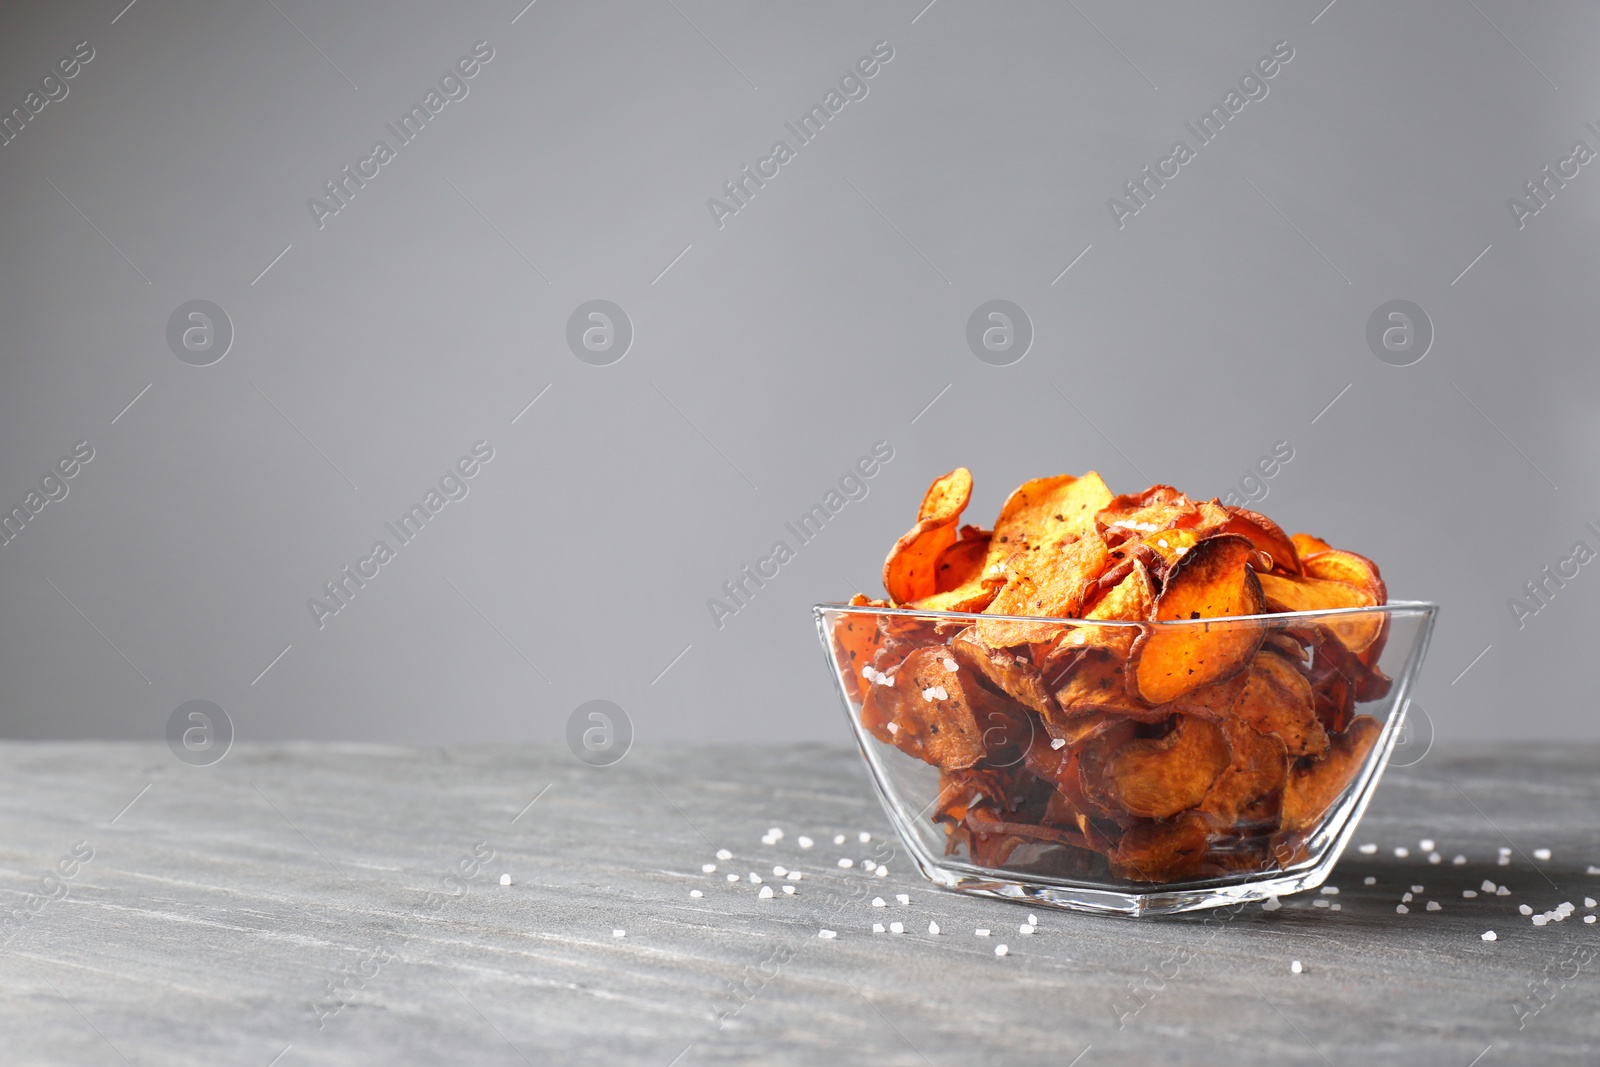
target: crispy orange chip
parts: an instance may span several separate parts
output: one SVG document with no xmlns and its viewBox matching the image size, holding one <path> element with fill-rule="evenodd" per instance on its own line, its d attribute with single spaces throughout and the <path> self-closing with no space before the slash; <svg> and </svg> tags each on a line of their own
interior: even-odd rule
<svg viewBox="0 0 1600 1067">
<path fill-rule="evenodd" d="M 1273 569 L 1295 574 L 1301 573 L 1299 554 L 1293 540 L 1271 519 L 1259 513 L 1239 507 L 1227 507 L 1231 517 L 1223 528 L 1224 532 L 1237 533 L 1248 538 L 1258 550 L 1269 558 Z"/>
<path fill-rule="evenodd" d="M 1371 716 L 1357 716 L 1344 732 L 1334 737 L 1326 754 L 1292 770 L 1285 786 L 1282 815 L 1282 825 L 1285 831 L 1300 831 L 1312 828 L 1355 778 L 1382 731 L 1381 725 Z"/>
<path fill-rule="evenodd" d="M 1320 754 L 1328 748 L 1328 737 L 1316 714 L 1310 685 L 1302 675 L 1277 652 L 1263 649 L 1252 660 L 1243 691 L 1234 707 L 1234 714 L 1261 734 L 1278 737 L 1291 757 Z"/>
<path fill-rule="evenodd" d="M 1208 830 L 1203 816 L 1195 812 L 1185 812 L 1174 819 L 1165 821 L 1146 820 L 1128 829 L 1108 857 L 1113 874 L 1129 880 L 1148 882 L 1174 881 L 1191 875 L 1200 868 L 1207 855 Z"/>
<path fill-rule="evenodd" d="M 1046 555 L 1031 555 L 1026 561 L 1032 572 L 1016 571 L 985 610 L 985 614 L 1025 616 L 1074 617 L 1079 615 L 1106 562 L 1107 546 L 1099 534 L 1090 529 L 1075 541 L 1053 542 L 1041 550 Z M 1009 647 L 1049 641 L 1059 633 L 1055 623 L 1031 623 L 1006 620 L 984 620 L 978 624 L 978 637 L 992 647 Z"/>
<path fill-rule="evenodd" d="M 916 609 L 928 611 L 974 612 L 983 610 L 993 599 L 999 587 L 998 581 L 984 582 L 983 573 L 991 538 L 989 532 L 970 526 L 962 528 L 960 539 L 942 550 L 935 564 L 935 592 L 914 602 Z"/>
<path fill-rule="evenodd" d="M 970 497 L 972 482 L 970 471 L 965 468 L 957 469 L 934 480 L 925 494 L 915 526 L 898 540 L 885 561 L 883 576 L 884 587 L 896 603 L 909 603 L 933 595 L 937 589 L 937 566 L 942 553 L 957 541 L 957 522 Z"/>
<path fill-rule="evenodd" d="M 1162 738 L 1149 738 L 1133 741 L 1107 753 L 1095 745 L 1085 752 L 1082 773 L 1088 794 L 1107 798 L 1109 804 L 1139 817 L 1167 818 L 1200 804 L 1233 758 L 1226 735 L 1216 723 L 1195 716 L 1179 715 L 1173 729 Z"/>
<path fill-rule="evenodd" d="M 1097 473 L 1092 471 L 1082 476 L 1060 475 L 1024 482 L 1006 500 L 995 526 L 985 571 L 991 577 L 1009 576 L 1008 572 L 1030 575 L 1041 561 L 1050 561 L 1056 545 L 1073 540 L 1094 528 L 1095 514 L 1111 500 L 1110 491 Z"/>
<path fill-rule="evenodd" d="M 985 734 L 997 728 L 1011 727 L 1005 740 L 1013 745 L 1028 732 L 1017 711 L 995 698 L 977 684 L 970 671 L 962 672 L 948 650 L 939 645 L 915 649 L 895 671 L 891 680 L 872 683 L 863 710 L 863 724 L 879 739 L 945 770 L 969 769 L 989 755 Z M 991 744 L 997 735 L 989 734 Z"/>
<path fill-rule="evenodd" d="M 1301 575 L 1267 574 L 1259 577 L 1268 608 L 1274 611 L 1321 611 L 1344 608 L 1374 607 L 1381 603 L 1372 591 L 1341 581 Z M 1385 617 L 1383 613 L 1356 615 L 1326 624 L 1345 646 L 1355 653 L 1361 653 L 1375 643 L 1384 629 Z M 1312 568 L 1328 554 L 1311 557 L 1302 563 L 1303 568 Z"/>
<path fill-rule="evenodd" d="M 1231 623 L 1200 630 L 1190 627 L 1153 627 L 1136 641 L 1130 666 L 1138 693 L 1152 704 L 1165 703 L 1192 689 L 1224 679 L 1244 667 L 1264 639 L 1265 629 L 1255 623 Z M 1254 550 L 1247 538 L 1223 533 L 1198 544 L 1176 564 L 1155 604 L 1156 620 L 1186 620 L 1259 614 L 1265 605 L 1261 587 L 1249 562 Z"/>
<path fill-rule="evenodd" d="M 992 648 L 980 640 L 974 627 L 969 626 L 951 638 L 950 646 L 958 662 L 982 675 L 997 689 L 1048 720 L 1059 716 L 1059 710 L 1038 668 L 1026 656 L 1003 649 Z"/>
</svg>

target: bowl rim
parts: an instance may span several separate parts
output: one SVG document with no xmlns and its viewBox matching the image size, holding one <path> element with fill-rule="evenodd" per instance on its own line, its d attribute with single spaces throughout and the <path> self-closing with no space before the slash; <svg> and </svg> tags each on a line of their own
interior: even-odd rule
<svg viewBox="0 0 1600 1067">
<path fill-rule="evenodd" d="M 826 612 L 844 612 L 875 615 L 960 620 L 972 622 L 991 621 L 1009 621 L 1142 629 L 1150 627 L 1206 627 L 1213 624 L 1239 622 L 1281 622 L 1285 620 L 1321 620 L 1380 613 L 1389 615 L 1410 614 L 1431 617 L 1438 613 L 1439 604 L 1428 601 L 1395 600 L 1379 605 L 1359 607 L 1168 620 L 1093 620 L 1071 617 L 1004 615 L 979 613 L 924 610 L 907 607 L 852 605 L 847 602 L 826 602 L 813 604 L 813 614 L 819 618 Z"/>
</svg>

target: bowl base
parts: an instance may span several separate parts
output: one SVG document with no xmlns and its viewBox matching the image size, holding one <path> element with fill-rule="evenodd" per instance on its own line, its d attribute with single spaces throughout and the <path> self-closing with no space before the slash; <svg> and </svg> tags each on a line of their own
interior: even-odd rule
<svg viewBox="0 0 1600 1067">
<path fill-rule="evenodd" d="M 1227 884 L 1166 887 L 1153 887 L 1148 891 L 1102 888 L 1012 880 L 947 867 L 913 855 L 921 871 L 932 883 L 954 891 L 1038 906 L 1133 918 L 1171 915 L 1263 901 L 1321 887 L 1331 871 L 1332 862 L 1294 871 L 1282 872 L 1244 882 Z"/>
</svg>

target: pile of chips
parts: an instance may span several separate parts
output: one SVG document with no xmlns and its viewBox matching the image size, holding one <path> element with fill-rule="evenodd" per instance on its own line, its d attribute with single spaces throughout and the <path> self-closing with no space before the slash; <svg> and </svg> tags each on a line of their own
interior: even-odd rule
<svg viewBox="0 0 1600 1067">
<path fill-rule="evenodd" d="M 940 791 L 929 811 L 947 834 L 947 850 L 983 867 L 1050 867 L 1055 873 L 1146 882 L 1185 881 L 1277 869 L 1305 859 L 1307 841 L 1365 763 L 1382 729 L 1373 717 L 1356 714 L 1356 704 L 1384 698 L 1392 682 L 1377 666 L 1388 632 L 1386 612 L 1353 613 L 1316 621 L 1273 613 L 1376 607 L 1387 602 L 1384 584 L 1373 562 L 1302 533 L 1290 537 L 1265 515 L 1213 501 L 1194 502 L 1168 485 L 1114 497 L 1098 474 L 1049 476 L 1024 483 L 1007 500 L 992 530 L 957 525 L 971 493 L 972 475 L 962 467 L 932 482 L 913 528 L 896 542 L 883 567 L 887 601 L 855 596 L 852 606 L 904 609 L 908 614 L 845 612 L 837 617 L 833 643 L 842 681 L 872 736 L 940 769 Z M 910 612 L 969 612 L 968 618 L 919 615 Z"/>
</svg>

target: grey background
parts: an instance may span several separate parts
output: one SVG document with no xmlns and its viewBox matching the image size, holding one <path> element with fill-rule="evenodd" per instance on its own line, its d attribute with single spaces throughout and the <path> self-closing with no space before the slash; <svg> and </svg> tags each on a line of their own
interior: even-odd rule
<svg viewBox="0 0 1600 1067">
<path fill-rule="evenodd" d="M 1378 560 L 1394 596 L 1444 605 L 1420 697 L 1441 737 L 1600 737 L 1589 699 L 1599 579 L 1585 569 L 1520 631 L 1505 603 L 1597 521 L 1593 167 L 1586 168 L 1519 232 L 1505 202 L 1600 120 L 1599 9 L 1574 4 L 1444 3 L 1077 4 L 601 2 L 215 5 L 121 0 L 108 4 L 7 5 L 0 17 L 0 104 L 14 107 L 58 58 L 87 38 L 97 56 L 0 156 L 0 501 L 9 507 L 83 438 L 96 457 L 0 556 L 0 734 L 158 739 L 178 704 L 206 698 L 228 710 L 240 741 L 302 737 L 429 742 L 561 738 L 571 709 L 599 697 L 626 708 L 642 741 L 841 739 L 807 607 L 869 586 L 932 476 L 964 463 L 978 479 L 969 519 L 987 524 L 1013 484 L 1044 473 L 1098 469 L 1119 492 L 1168 481 L 1194 494 L 1222 494 L 1280 439 L 1295 448 L 1261 510 Z M 400 556 L 319 632 L 305 604 L 481 438 L 496 457 Z M 319 231 L 305 204 L 480 39 L 496 51 L 469 89 Z M 1120 231 L 1105 204 L 1282 39 L 1296 52 L 1269 87 Z M 895 51 L 869 88 L 719 231 L 705 205 L 881 39 Z M 881 438 L 895 458 L 720 631 L 705 604 Z M 1429 356 L 1405 369 L 1382 364 L 1365 345 L 1368 314 L 1396 297 L 1422 305 L 1437 333 Z M 1024 307 L 1036 332 L 1028 357 L 1007 368 L 980 363 L 963 339 L 969 312 L 996 297 Z M 197 369 L 167 349 L 167 316 L 192 298 L 220 303 L 237 332 L 226 359 Z M 590 367 L 565 346 L 567 316 L 591 298 L 626 308 L 636 337 L 620 363 Z"/>
</svg>

